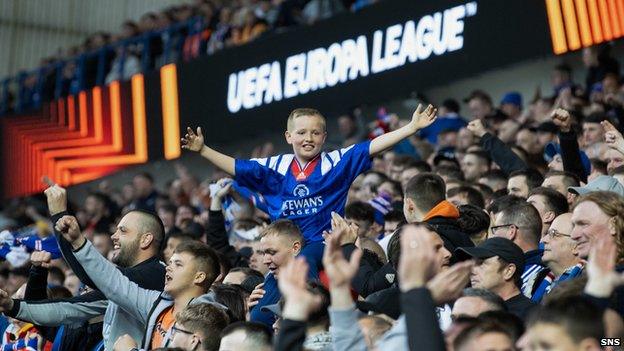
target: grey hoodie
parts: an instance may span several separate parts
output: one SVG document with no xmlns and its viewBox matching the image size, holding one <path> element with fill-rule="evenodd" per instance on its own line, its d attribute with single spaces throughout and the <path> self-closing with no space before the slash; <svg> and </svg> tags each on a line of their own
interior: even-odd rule
<svg viewBox="0 0 624 351">
<path fill-rule="evenodd" d="M 156 325 L 158 316 L 165 310 L 174 304 L 173 297 L 163 292 L 141 288 L 125 276 L 110 262 L 99 253 L 91 243 L 87 240 L 84 246 L 74 253 L 76 258 L 97 287 L 106 297 L 146 326 L 141 345 L 143 349 L 149 349 L 154 328 Z M 210 303 L 226 310 L 226 307 L 216 302 L 213 293 L 208 293 L 190 301 L 190 304 L 201 303 Z M 168 330 L 161 347 L 167 346 L 171 340 L 171 330 Z"/>
</svg>

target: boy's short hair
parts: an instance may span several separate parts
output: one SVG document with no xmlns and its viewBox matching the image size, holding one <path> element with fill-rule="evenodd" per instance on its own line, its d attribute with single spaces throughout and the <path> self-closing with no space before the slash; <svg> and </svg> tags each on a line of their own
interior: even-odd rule
<svg viewBox="0 0 624 351">
<path fill-rule="evenodd" d="M 194 257 L 194 261 L 197 267 L 198 271 L 204 272 L 206 274 L 206 278 L 202 284 L 204 288 L 208 289 L 213 283 L 219 275 L 221 270 L 220 267 L 220 261 L 218 256 L 214 250 L 204 243 L 197 241 L 186 241 L 179 243 L 175 250 L 175 253 L 188 253 Z"/>
<path fill-rule="evenodd" d="M 579 343 L 583 340 L 589 338 L 596 339 L 598 342 L 605 334 L 602 311 L 594 306 L 592 302 L 581 296 L 569 296 L 556 300 L 552 300 L 545 304 L 533 310 L 529 316 L 527 324 L 529 328 L 539 323 L 552 324 L 561 326 L 575 343 Z"/>
<path fill-rule="evenodd" d="M 260 234 L 260 238 L 272 236 L 286 237 L 290 239 L 292 243 L 299 241 L 303 247 L 304 241 L 303 236 L 299 228 L 293 221 L 286 219 L 278 219 L 263 229 Z"/>
<path fill-rule="evenodd" d="M 287 123 L 287 129 L 292 131 L 294 121 L 296 118 L 304 116 L 317 116 L 321 118 L 323 123 L 323 130 L 326 130 L 326 121 L 324 117 L 318 110 L 311 108 L 297 108 L 291 112 L 288 118 Z"/>
<path fill-rule="evenodd" d="M 209 303 L 200 303 L 196 304 L 190 304 L 176 315 L 176 323 L 181 325 L 186 329 L 194 333 L 200 333 L 202 337 L 201 346 L 203 350 L 218 350 L 220 342 L 220 335 L 222 330 L 226 327 L 229 322 L 227 315 L 221 308 Z"/>
<path fill-rule="evenodd" d="M 427 212 L 437 205 L 437 204 L 446 199 L 446 186 L 444 180 L 438 175 L 431 173 L 422 173 L 415 176 L 407 183 L 405 191 L 405 197 L 413 201 L 420 211 Z"/>
<path fill-rule="evenodd" d="M 366 221 L 371 224 L 375 221 L 375 210 L 372 205 L 361 201 L 355 201 L 346 206 L 345 211 L 345 218 L 355 220 L 361 220 Z"/>
</svg>

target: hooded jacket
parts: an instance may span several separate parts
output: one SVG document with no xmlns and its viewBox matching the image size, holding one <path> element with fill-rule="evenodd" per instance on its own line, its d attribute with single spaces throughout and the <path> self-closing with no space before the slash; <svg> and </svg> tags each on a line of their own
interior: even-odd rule
<svg viewBox="0 0 624 351">
<path fill-rule="evenodd" d="M 55 229 L 55 235 L 64 258 L 69 265 L 82 282 L 95 290 L 82 295 L 66 299 L 34 301 L 27 301 L 15 300 L 13 309 L 4 313 L 11 317 L 43 326 L 58 326 L 63 325 L 74 328 L 97 316 L 104 315 L 103 329 L 102 334 L 105 341 L 105 350 L 112 350 L 116 339 L 125 334 L 131 335 L 136 341 L 142 338 L 145 325 L 136 320 L 131 314 L 114 303 L 110 303 L 94 283 L 74 256 L 72 245 Z M 157 257 L 152 257 L 134 266 L 126 268 L 114 268 L 144 289 L 162 290 L 164 284 L 165 266 Z M 70 214 L 65 211 L 52 216 L 52 222 L 56 223 L 60 218 Z"/>
<path fill-rule="evenodd" d="M 457 247 L 473 247 L 474 245 L 468 234 L 464 233 L 461 229 L 457 220 L 459 217 L 459 212 L 453 204 L 445 200 L 443 200 L 430 210 L 425 216 L 423 221 L 433 226 L 444 242 L 445 248 L 453 254 Z"/>
<path fill-rule="evenodd" d="M 110 301 L 115 303 L 131 315 L 145 326 L 145 331 L 141 344 L 143 349 L 150 349 L 152 336 L 160 314 L 168 308 L 174 305 L 174 299 L 169 294 L 160 291 L 144 289 L 126 277 L 110 262 L 99 253 L 91 243 L 87 240 L 83 246 L 74 252 L 75 257 L 98 288 Z M 208 293 L 191 300 L 188 304 L 203 303 L 211 303 L 225 310 L 226 307 L 216 302 L 213 293 Z M 171 335 L 170 329 L 164 339 L 165 346 L 169 343 Z"/>
</svg>

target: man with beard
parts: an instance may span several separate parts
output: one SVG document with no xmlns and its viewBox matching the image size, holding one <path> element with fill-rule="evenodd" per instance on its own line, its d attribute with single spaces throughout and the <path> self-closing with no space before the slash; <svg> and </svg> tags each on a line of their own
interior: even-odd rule
<svg viewBox="0 0 624 351">
<path fill-rule="evenodd" d="M 86 294 L 66 300 L 28 302 L 24 301 L 7 299 L 0 301 L 0 310 L 7 316 L 45 326 L 69 325 L 83 322 L 100 315 L 104 314 L 103 336 L 106 349 L 111 350 L 118 337 L 128 334 L 139 340 L 143 337 L 145 324 L 113 302 L 109 302 L 101 291 L 95 290 Z M 120 221 L 115 232 L 111 238 L 113 242 L 113 261 L 128 278 L 143 288 L 162 291 L 164 287 L 165 266 L 159 261 L 158 257 L 163 236 L 163 224 L 156 215 L 138 210 L 127 213 Z M 67 203 L 66 190 L 59 186 L 52 184 L 45 192 L 53 224 L 67 214 Z M 95 285 L 77 261 L 71 245 L 57 232 L 59 244 L 65 259 L 82 282 L 94 289 Z"/>
</svg>

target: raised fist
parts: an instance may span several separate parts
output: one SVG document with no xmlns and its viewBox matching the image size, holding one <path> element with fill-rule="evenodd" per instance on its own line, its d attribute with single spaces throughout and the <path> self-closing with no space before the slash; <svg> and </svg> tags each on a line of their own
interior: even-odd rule
<svg viewBox="0 0 624 351">
<path fill-rule="evenodd" d="M 472 121 L 468 124 L 467 129 L 471 132 L 477 137 L 481 138 L 487 132 L 483 124 L 482 120 L 478 119 Z"/>
<path fill-rule="evenodd" d="M 31 255 L 30 259 L 33 266 L 40 266 L 46 268 L 48 268 L 51 261 L 51 255 L 49 252 L 45 251 L 34 251 Z"/>
<path fill-rule="evenodd" d="M 558 108 L 557 108 L 551 113 L 551 117 L 554 124 L 557 125 L 562 132 L 569 132 L 571 129 L 571 117 L 569 113 L 569 112 L 564 109 Z"/>
</svg>

